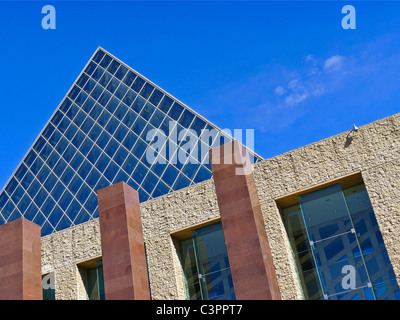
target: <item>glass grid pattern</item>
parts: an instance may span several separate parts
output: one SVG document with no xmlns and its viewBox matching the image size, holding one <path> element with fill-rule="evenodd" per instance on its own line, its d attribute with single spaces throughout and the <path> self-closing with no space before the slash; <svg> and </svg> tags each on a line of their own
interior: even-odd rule
<svg viewBox="0 0 400 320">
<path fill-rule="evenodd" d="M 146 139 L 147 132 L 152 129 L 161 129 L 168 135 L 170 121 L 176 121 L 174 129 L 179 134 L 182 130 L 191 129 L 200 135 L 202 129 L 218 129 L 218 134 L 207 142 L 206 148 L 215 147 L 232 139 L 219 129 L 110 54 L 99 48 L 91 59 L 24 158 L 0 194 L 0 225 L 22 217 L 32 221 L 41 226 L 42 236 L 79 224 L 98 217 L 97 190 L 122 181 L 138 191 L 141 203 L 145 201 L 211 178 L 212 174 L 207 152 L 201 160 L 198 155 L 202 142 L 198 139 L 198 148 L 193 148 L 187 156 L 187 161 L 183 164 L 176 160 L 178 151 L 170 155 L 169 148 L 173 142 L 167 136 L 161 153 L 154 150 Z M 152 151 L 164 162 L 150 165 L 146 160 L 146 151 Z M 187 130 L 182 132 L 184 138 L 177 144 L 180 149 L 191 133 Z M 248 150 L 255 162 L 263 159 Z"/>
</svg>

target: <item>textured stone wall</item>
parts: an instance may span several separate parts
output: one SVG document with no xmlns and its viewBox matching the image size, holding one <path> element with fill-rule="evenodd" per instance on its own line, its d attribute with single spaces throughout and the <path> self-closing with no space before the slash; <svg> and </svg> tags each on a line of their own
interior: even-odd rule
<svg viewBox="0 0 400 320">
<path fill-rule="evenodd" d="M 377 218 L 397 279 L 400 278 L 400 113 L 361 127 L 350 135 L 346 132 L 263 161 L 254 165 L 254 175 L 268 238 L 278 279 L 282 299 L 304 299 L 297 275 L 292 254 L 276 199 L 314 187 L 357 172 L 361 172 Z M 152 299 L 186 299 L 186 295 L 182 270 L 179 257 L 179 242 L 170 235 L 176 232 L 215 219 L 220 219 L 213 178 L 198 184 L 141 204 L 141 211 Z M 54 270 L 56 285 L 56 299 L 86 299 L 84 274 L 77 267 L 78 262 L 95 258 L 101 255 L 99 223 L 97 219 L 42 238 L 42 273 L 46 269 Z"/>
</svg>

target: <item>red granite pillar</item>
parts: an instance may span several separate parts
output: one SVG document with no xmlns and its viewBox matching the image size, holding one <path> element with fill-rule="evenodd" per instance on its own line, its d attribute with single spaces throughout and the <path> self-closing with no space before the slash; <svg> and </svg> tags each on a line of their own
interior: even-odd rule
<svg viewBox="0 0 400 320">
<path fill-rule="evenodd" d="M 40 226 L 23 218 L 22 218 L 0 226 L 0 300 L 42 300 L 41 253 L 41 233 Z"/>
<path fill-rule="evenodd" d="M 258 196 L 249 157 L 244 148 L 238 141 L 234 141 L 210 150 L 210 159 L 221 219 L 236 297 L 239 300 L 250 300 L 258 299 L 277 300 L 281 299 L 276 276 Z"/>
<path fill-rule="evenodd" d="M 106 300 L 141 300 L 150 299 L 150 294 L 147 271 L 140 209 L 138 193 L 124 182 L 121 182 L 98 191 L 99 215 L 101 238 L 103 269 L 105 296 Z"/>
</svg>

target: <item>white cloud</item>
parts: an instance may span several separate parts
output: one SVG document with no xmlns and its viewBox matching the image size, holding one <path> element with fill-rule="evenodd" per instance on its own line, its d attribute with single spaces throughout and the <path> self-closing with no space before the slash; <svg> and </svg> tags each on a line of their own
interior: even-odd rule
<svg viewBox="0 0 400 320">
<path fill-rule="evenodd" d="M 275 94 L 279 96 L 281 96 L 285 94 L 286 92 L 285 88 L 282 86 L 277 86 L 275 89 Z"/>
<path fill-rule="evenodd" d="M 339 55 L 335 55 L 325 60 L 324 66 L 324 70 L 329 70 L 336 69 L 342 65 L 344 60 L 344 57 Z"/>
</svg>

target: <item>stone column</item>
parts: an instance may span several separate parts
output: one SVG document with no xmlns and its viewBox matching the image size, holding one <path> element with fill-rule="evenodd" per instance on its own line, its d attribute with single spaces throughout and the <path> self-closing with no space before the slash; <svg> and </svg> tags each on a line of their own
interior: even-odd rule
<svg viewBox="0 0 400 320">
<path fill-rule="evenodd" d="M 150 294 L 146 262 L 139 201 L 139 196 L 137 192 L 124 182 L 121 182 L 98 191 L 99 216 L 101 239 L 103 268 L 105 295 L 106 300 L 143 300 L 150 299 Z"/>
<path fill-rule="evenodd" d="M 236 298 L 240 300 L 253 300 L 257 299 L 264 300 L 281 300 L 272 257 L 269 246 L 255 182 L 249 157 L 245 149 L 236 139 L 235 140 L 229 143 L 210 150 L 210 159 L 221 218 Z"/>
<path fill-rule="evenodd" d="M 0 225 L 0 300 L 42 300 L 41 253 L 41 231 L 40 226 L 24 218 Z"/>
</svg>

